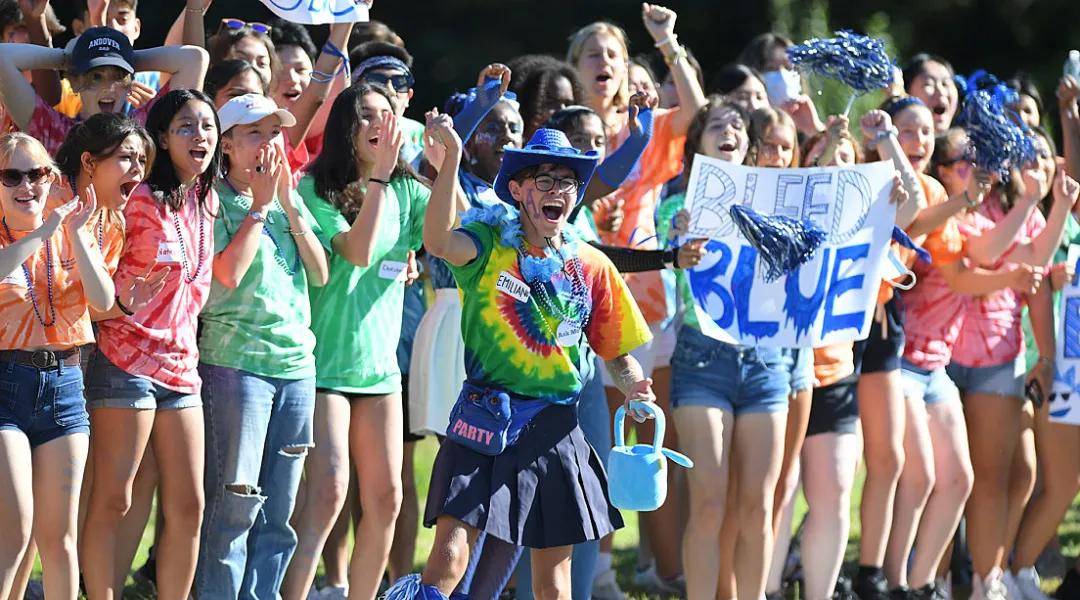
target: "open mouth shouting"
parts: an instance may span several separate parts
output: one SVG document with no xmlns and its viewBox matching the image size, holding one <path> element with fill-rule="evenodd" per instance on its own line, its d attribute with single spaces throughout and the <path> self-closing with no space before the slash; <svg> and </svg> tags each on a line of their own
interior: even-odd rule
<svg viewBox="0 0 1080 600">
<path fill-rule="evenodd" d="M 122 202 L 126 203 L 131 197 L 135 190 L 141 182 L 140 180 L 129 180 L 120 184 L 120 193 Z"/>
<path fill-rule="evenodd" d="M 112 114 L 118 110 L 118 103 L 115 98 L 103 97 L 104 98 L 99 98 L 97 102 L 100 113 Z"/>
<path fill-rule="evenodd" d="M 540 207 L 540 211 L 543 216 L 549 223 L 554 224 L 558 223 L 560 219 L 563 215 L 566 204 L 563 199 L 557 197 L 544 200 Z"/>
</svg>

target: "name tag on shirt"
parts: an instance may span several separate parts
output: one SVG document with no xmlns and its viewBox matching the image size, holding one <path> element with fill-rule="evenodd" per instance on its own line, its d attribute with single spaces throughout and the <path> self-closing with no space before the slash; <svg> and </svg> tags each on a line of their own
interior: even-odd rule
<svg viewBox="0 0 1080 600">
<path fill-rule="evenodd" d="M 383 279 L 405 281 L 407 274 L 407 263 L 398 261 L 384 260 L 380 263 L 379 276 Z"/>
<path fill-rule="evenodd" d="M 181 260 L 181 248 L 179 242 L 173 242 L 163 241 L 159 243 L 156 259 L 157 263 L 179 263 Z"/>
<path fill-rule="evenodd" d="M 14 285 L 26 288 L 30 287 L 29 282 L 27 281 L 25 273 L 21 267 L 17 267 L 14 271 L 5 277 L 0 281 L 0 285 Z"/>
<path fill-rule="evenodd" d="M 580 342 L 582 334 L 581 326 L 567 321 L 563 321 L 558 327 L 556 333 L 558 344 L 562 347 L 570 347 L 577 346 Z"/>
<path fill-rule="evenodd" d="M 497 290 L 514 298 L 520 302 L 527 302 L 530 296 L 530 290 L 527 284 L 504 270 L 498 277 L 496 285 Z"/>
</svg>

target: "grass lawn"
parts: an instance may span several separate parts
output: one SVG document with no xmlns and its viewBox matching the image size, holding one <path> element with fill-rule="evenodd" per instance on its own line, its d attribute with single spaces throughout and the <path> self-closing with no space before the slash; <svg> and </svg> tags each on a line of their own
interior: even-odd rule
<svg viewBox="0 0 1080 600">
<path fill-rule="evenodd" d="M 638 543 L 638 524 L 637 513 L 624 513 L 625 527 L 617 532 L 615 538 L 615 563 L 620 584 L 634 600 L 648 597 L 633 586 L 631 581 L 636 561 L 636 550 Z M 1071 559 L 1080 554 L 1080 505 L 1074 504 L 1059 531 L 1064 554 Z M 416 471 L 421 507 L 427 492 L 430 470 L 438 445 L 431 437 L 420 443 L 416 453 Z M 861 471 L 857 476 L 853 493 L 852 522 L 848 548 L 848 560 L 855 559 L 860 529 L 857 502 L 861 495 L 862 477 Z M 416 562 L 417 569 L 421 568 L 430 550 L 434 536 L 434 530 L 421 527 L 417 541 Z M 137 569 L 145 560 L 147 551 L 153 539 L 153 525 L 148 525 L 134 565 Z M 805 501 L 800 493 L 796 501 L 794 523 L 800 522 L 806 511 Z M 124 597 L 142 598 L 134 586 L 129 584 Z M 1044 581 L 1044 588 L 1048 591 L 1056 588 L 1057 580 Z M 40 577 L 40 565 L 35 568 L 35 577 Z"/>
</svg>

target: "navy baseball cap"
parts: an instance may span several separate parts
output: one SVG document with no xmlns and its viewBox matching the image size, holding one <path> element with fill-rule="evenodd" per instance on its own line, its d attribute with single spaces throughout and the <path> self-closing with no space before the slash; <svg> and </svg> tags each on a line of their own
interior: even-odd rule
<svg viewBox="0 0 1080 600">
<path fill-rule="evenodd" d="M 134 51 L 126 35 L 114 29 L 107 27 L 96 27 L 85 30 L 74 43 L 71 52 L 71 73 L 76 74 L 82 74 L 94 68 L 105 66 L 113 66 L 133 74 Z"/>
</svg>

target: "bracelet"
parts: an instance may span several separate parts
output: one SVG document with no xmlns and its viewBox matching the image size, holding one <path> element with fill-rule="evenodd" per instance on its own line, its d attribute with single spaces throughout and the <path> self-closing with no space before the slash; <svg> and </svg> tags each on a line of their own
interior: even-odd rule
<svg viewBox="0 0 1080 600">
<path fill-rule="evenodd" d="M 294 230 L 290 228 L 286 231 L 291 235 L 297 237 L 302 237 L 307 235 L 312 231 L 309 229 Z"/>
<path fill-rule="evenodd" d="M 1052 357 L 1040 356 L 1035 364 L 1047 364 L 1052 366 L 1055 362 L 1055 358 Z"/>
<path fill-rule="evenodd" d="M 666 45 L 673 44 L 677 42 L 677 35 L 673 33 L 659 41 L 654 44 L 654 47 L 659 48 Z"/>
<path fill-rule="evenodd" d="M 246 215 L 254 221 L 258 223 L 265 223 L 267 217 L 263 214 L 256 211 L 251 211 Z"/>
<path fill-rule="evenodd" d="M 687 59 L 687 53 L 684 47 L 680 46 L 672 46 L 674 49 L 672 53 L 672 56 L 664 55 L 663 58 L 668 67 L 677 65 L 682 60 Z"/>
<path fill-rule="evenodd" d="M 368 180 L 369 183 L 376 183 L 381 184 L 388 187 L 390 184 L 390 180 L 381 179 L 373 177 L 369 177 Z"/>
<path fill-rule="evenodd" d="M 890 126 L 890 127 L 879 132 L 875 136 L 872 141 L 872 146 L 875 148 L 883 141 L 889 137 L 894 137 L 898 136 L 898 129 L 894 126 Z"/>
<path fill-rule="evenodd" d="M 115 304 L 124 315 L 129 316 L 133 316 L 134 312 L 132 311 L 122 303 L 118 294 L 115 297 Z"/>
<path fill-rule="evenodd" d="M 199 14 L 201 16 L 205 16 L 206 10 L 205 8 L 199 9 L 197 8 L 185 7 L 185 12 L 190 12 Z"/>
</svg>

